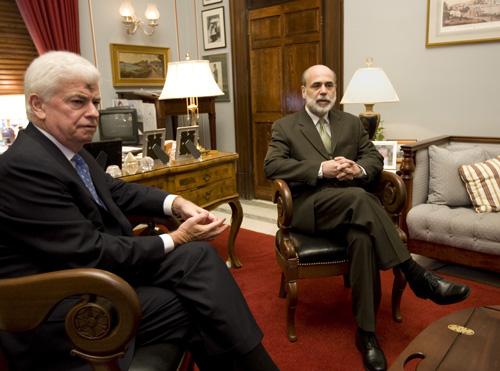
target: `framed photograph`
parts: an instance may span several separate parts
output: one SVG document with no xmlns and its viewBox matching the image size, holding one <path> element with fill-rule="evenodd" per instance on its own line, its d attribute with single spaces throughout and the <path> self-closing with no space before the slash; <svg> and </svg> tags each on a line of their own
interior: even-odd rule
<svg viewBox="0 0 500 371">
<path fill-rule="evenodd" d="M 224 7 L 219 7 L 213 9 L 202 11 L 202 29 L 203 33 L 204 49 L 206 50 L 226 47 L 225 25 L 224 14 Z"/>
<path fill-rule="evenodd" d="M 230 102 L 229 93 L 228 82 L 227 59 L 227 54 L 215 54 L 211 55 L 203 56 L 203 59 L 209 60 L 209 64 L 215 79 L 219 87 L 224 93 L 224 95 L 216 96 L 215 99 L 216 102 Z"/>
<path fill-rule="evenodd" d="M 169 48 L 119 44 L 110 44 L 110 51 L 112 70 L 113 86 L 163 86 L 165 81 L 168 61 Z"/>
<path fill-rule="evenodd" d="M 188 140 L 192 142 L 195 146 L 198 144 L 198 132 L 199 126 L 186 126 L 177 128 L 176 143 L 176 153 L 175 158 L 176 160 L 188 158 L 192 158 L 193 157 L 186 144 Z"/>
<path fill-rule="evenodd" d="M 153 147 L 156 143 L 163 151 L 164 146 L 166 133 L 164 128 L 160 130 L 156 130 L 146 131 L 143 134 L 144 141 L 143 148 L 143 157 L 148 156 L 154 159 L 158 158 L 153 149 Z"/>
<path fill-rule="evenodd" d="M 481 1 L 473 0 L 428 0 L 427 19 L 427 28 L 426 47 L 470 43 L 500 41 L 500 2 L 497 0 Z"/>
<path fill-rule="evenodd" d="M 221 0 L 203 0 L 202 4 L 204 5 L 204 6 L 213 4 L 220 3 L 223 1 Z"/>
<path fill-rule="evenodd" d="M 384 159 L 384 170 L 397 170 L 397 155 L 398 141 L 373 141 L 373 143 L 377 149 Z"/>
</svg>

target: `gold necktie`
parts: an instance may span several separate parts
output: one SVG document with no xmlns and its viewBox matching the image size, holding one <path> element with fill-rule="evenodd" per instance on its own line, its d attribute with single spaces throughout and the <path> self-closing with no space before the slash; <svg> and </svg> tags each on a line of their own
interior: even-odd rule
<svg viewBox="0 0 500 371">
<path fill-rule="evenodd" d="M 321 118 L 318 122 L 318 131 L 322 140 L 323 143 L 328 153 L 331 154 L 332 150 L 332 144 L 330 135 L 328 134 L 326 126 L 328 125 L 328 123 L 325 119 Z"/>
</svg>

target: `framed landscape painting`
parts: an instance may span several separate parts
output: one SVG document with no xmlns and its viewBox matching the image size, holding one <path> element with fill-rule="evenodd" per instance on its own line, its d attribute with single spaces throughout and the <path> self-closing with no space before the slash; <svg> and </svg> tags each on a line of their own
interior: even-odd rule
<svg viewBox="0 0 500 371">
<path fill-rule="evenodd" d="M 427 17 L 427 28 L 426 47 L 470 43 L 500 41 L 500 1 L 496 0 L 481 1 L 475 0 L 428 0 Z"/>
<path fill-rule="evenodd" d="M 112 68 L 113 86 L 163 86 L 165 81 L 168 61 L 169 48 L 121 44 L 110 44 L 110 51 Z"/>
</svg>

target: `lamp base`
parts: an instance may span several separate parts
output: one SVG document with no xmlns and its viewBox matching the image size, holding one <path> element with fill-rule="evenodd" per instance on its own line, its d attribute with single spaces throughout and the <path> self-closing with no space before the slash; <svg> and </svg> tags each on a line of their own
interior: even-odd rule
<svg viewBox="0 0 500 371">
<path fill-rule="evenodd" d="M 359 114 L 359 117 L 365 129 L 368 133 L 370 141 L 371 140 L 373 140 L 377 129 L 379 125 L 380 121 L 380 114 L 375 112 L 363 112 Z"/>
</svg>

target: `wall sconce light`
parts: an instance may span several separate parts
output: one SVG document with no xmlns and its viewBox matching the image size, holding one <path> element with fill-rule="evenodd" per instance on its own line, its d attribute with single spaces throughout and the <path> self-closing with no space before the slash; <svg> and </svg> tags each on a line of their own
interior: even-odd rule
<svg viewBox="0 0 500 371">
<path fill-rule="evenodd" d="M 158 21 L 160 14 L 156 5 L 151 3 L 148 4 L 145 13 L 145 18 L 147 19 L 147 23 L 136 17 L 135 12 L 130 0 L 123 0 L 120 6 L 119 11 L 122 18 L 122 22 L 127 30 L 127 33 L 131 35 L 135 33 L 140 26 L 143 30 L 144 34 L 150 36 L 154 33 L 155 29 L 158 25 Z"/>
<path fill-rule="evenodd" d="M 390 102 L 399 102 L 398 96 L 388 77 L 382 69 L 372 66 L 373 62 L 373 58 L 367 58 L 366 63 L 366 67 L 358 69 L 354 74 L 348 86 L 340 103 L 342 104 L 357 103 L 361 103 L 365 105 L 365 112 L 360 113 L 359 116 L 363 124 L 369 135 L 372 140 L 380 123 L 380 114 L 372 110 L 375 103 Z"/>
</svg>

